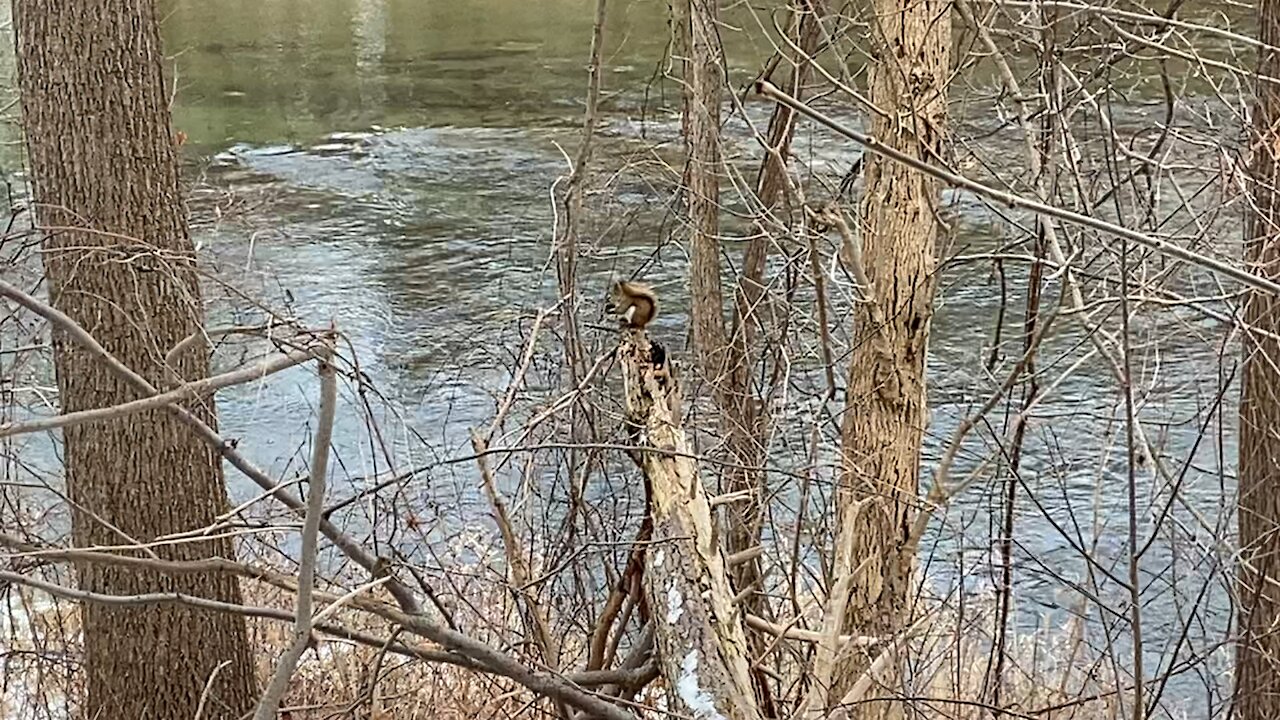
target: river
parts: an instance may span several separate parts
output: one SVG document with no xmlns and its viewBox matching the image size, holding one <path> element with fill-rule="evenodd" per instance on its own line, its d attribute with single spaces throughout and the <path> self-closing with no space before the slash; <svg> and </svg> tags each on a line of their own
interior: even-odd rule
<svg viewBox="0 0 1280 720">
<path fill-rule="evenodd" d="M 337 323 L 369 382 L 366 395 L 346 386 L 336 446 L 348 493 L 389 472 L 422 469 L 396 498 L 427 521 L 429 538 L 459 549 L 479 547 L 489 524 L 473 464 L 442 462 L 468 453 L 468 428 L 488 423 L 531 313 L 554 302 L 554 269 L 548 262 L 554 218 L 549 193 L 576 147 L 582 114 L 593 3 L 583 0 L 429 2 L 422 0 L 171 0 L 164 3 L 164 33 L 176 83 L 174 123 L 188 138 L 184 152 L 195 233 L 209 271 L 215 323 L 256 319 L 224 286 L 287 308 L 311 324 Z M 1141 471 L 1140 536 L 1157 536 L 1143 563 L 1149 671 L 1209 657 L 1172 681 L 1162 701 L 1170 716 L 1200 716 L 1222 699 L 1228 617 L 1220 569 L 1233 533 L 1235 391 L 1229 386 L 1220 418 L 1210 412 L 1238 353 L 1221 324 L 1192 312 L 1169 310 L 1135 319 L 1141 417 L 1174 471 L 1191 462 L 1172 513 L 1155 526 L 1170 493 Z M 1114 381 L 1095 357 L 1060 384 L 1032 420 L 1022 472 L 1015 557 L 1016 628 L 1025 635 L 1061 630 L 1080 596 L 1073 583 L 1089 584 L 1083 547 L 1120 575 L 1128 533 L 1123 434 Z M 587 296 L 600 295 L 610 274 L 631 274 L 672 229 L 670 186 L 659 161 L 678 157 L 677 86 L 659 81 L 667 30 L 663 3 L 635 1 L 610 3 L 597 183 L 613 174 L 609 189 L 588 204 L 601 213 L 588 220 Z M 928 357 L 933 418 L 927 432 L 925 482 L 956 425 L 999 383 L 983 371 L 1000 297 L 989 262 L 955 262 L 944 271 Z M 311 373 L 299 369 L 264 384 L 219 395 L 223 429 L 254 459 L 286 478 L 304 458 L 316 388 Z M 924 561 L 936 593 L 990 590 L 1003 484 L 986 478 L 975 484 L 937 521 Z M 989 253 L 1013 236 L 994 211 L 967 194 L 950 193 L 948 216 L 957 229 L 943 257 Z M 654 331 L 677 349 L 685 346 L 684 255 L 669 244 L 645 272 L 672 301 Z M 1021 161 L 1019 136 L 979 104 L 958 107 L 957 134 L 1014 167 Z M 1202 74 L 1177 87 L 1187 131 L 1235 142 L 1233 119 L 1205 120 L 1218 102 Z M 737 15 L 745 31 L 725 33 L 736 88 L 749 80 L 769 47 L 749 14 Z M 819 169 L 840 171 L 858 158 L 858 147 L 802 126 L 795 147 Z M 1122 132 L 1149 128 L 1163 113 L 1152 77 L 1138 77 L 1132 103 L 1113 109 Z M 1060 331 L 1046 345 L 1046 380 L 1088 352 L 1068 319 L 1058 319 Z M 748 168 L 756 150 L 738 120 L 729 124 L 729 155 Z M 1219 149 L 1186 141 L 1173 159 L 1212 170 Z M 957 473 L 972 469 L 991 449 L 992 428 L 983 428 L 962 454 Z M 1238 222 L 1230 209 L 1210 221 L 1226 235 L 1213 251 L 1229 256 L 1238 248 Z M 1010 267 L 1010 323 L 1018 324 L 1025 266 Z M 1101 645 L 1114 616 L 1091 608 L 1092 642 Z M 1099 578 L 1098 596 L 1121 608 L 1125 597 L 1116 584 Z M 253 487 L 229 474 L 236 501 L 254 496 Z M 1186 626 L 1193 639 L 1175 657 L 1168 647 Z M 803 415 L 807 401 L 798 390 L 785 414 Z M 380 427 L 387 452 L 373 450 L 370 420 Z M 386 507 L 371 503 L 361 511 L 374 526 Z M 1210 435 L 1189 457 L 1201 423 L 1209 419 Z M 753 100 L 748 114 L 763 123 L 769 108 Z M 9 141 L 0 158 L 16 169 L 16 147 Z M 57 475 L 54 455 L 40 452 L 46 472 Z M 1214 57 L 1233 59 L 1232 47 L 1213 44 Z M 794 480 L 779 475 L 780 492 L 794 494 Z M 1205 581 L 1213 586 L 1207 601 L 1195 599 Z M 1226 26 L 1209 7 L 1201 20 Z M 726 242 L 736 263 L 742 242 Z M 235 363 L 235 351 L 223 351 L 219 363 Z M 989 69 L 974 76 L 993 84 Z"/>
</svg>

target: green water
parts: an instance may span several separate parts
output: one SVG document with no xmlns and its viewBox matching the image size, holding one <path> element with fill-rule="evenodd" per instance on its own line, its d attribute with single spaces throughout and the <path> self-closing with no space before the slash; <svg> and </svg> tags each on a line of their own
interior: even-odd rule
<svg viewBox="0 0 1280 720">
<path fill-rule="evenodd" d="M 169 51 L 177 53 L 180 72 L 177 124 L 201 144 L 308 142 L 334 129 L 401 126 L 518 127 L 561 123 L 574 114 L 581 101 L 586 53 L 591 33 L 593 2 L 562 0 L 543 2 L 422 2 L 414 0 L 355 0 L 328 2 L 229 1 L 212 3 L 177 2 L 164 22 Z M 663 50 L 663 5 L 655 3 L 619 3 L 609 22 L 610 77 L 628 83 L 652 71 Z"/>
</svg>

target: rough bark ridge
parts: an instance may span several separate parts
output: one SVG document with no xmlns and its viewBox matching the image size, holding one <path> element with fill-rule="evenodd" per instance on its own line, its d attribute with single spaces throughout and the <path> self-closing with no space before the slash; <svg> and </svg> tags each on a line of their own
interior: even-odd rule
<svg viewBox="0 0 1280 720">
<path fill-rule="evenodd" d="M 159 388 L 208 376 L 207 348 L 200 343 L 165 366 L 165 352 L 200 329 L 203 310 L 178 177 L 157 22 L 152 0 L 15 0 L 14 5 L 19 78 L 37 220 L 47 228 L 44 259 L 51 302 L 96 337 L 109 351 Z M 110 608 L 89 604 L 82 611 L 90 718 L 192 718 L 207 682 L 220 664 L 203 718 L 236 718 L 253 708 L 254 684 L 243 618 L 180 607 Z M 64 434 L 68 493 L 75 504 L 72 533 L 77 546 L 118 545 L 206 526 L 227 506 L 219 457 L 169 412 L 157 410 L 129 417 L 67 428 Z M 113 405 L 139 398 L 139 394 L 76 345 L 54 333 L 55 368 L 63 413 Z M 82 564 L 75 567 L 81 589 L 114 595 L 173 590 L 235 603 L 242 600 L 237 582 L 230 575 L 160 575 L 122 567 Z M 157 547 L 160 557 L 184 560 L 233 554 L 229 540 Z M 211 426 L 216 419 L 210 406 L 194 403 L 189 409 Z"/>
<path fill-rule="evenodd" d="M 828 620 L 843 616 L 844 631 L 864 635 L 890 636 L 908 622 L 914 559 L 905 547 L 917 502 L 920 444 L 927 417 L 924 369 L 934 287 L 939 183 L 923 174 L 876 155 L 868 155 L 865 170 L 865 190 L 861 205 L 863 258 L 871 286 L 867 302 L 858 306 L 842 434 L 842 481 L 838 501 L 840 517 Z M 873 0 L 870 100 L 887 115 L 871 114 L 871 133 L 882 143 L 924 160 L 934 160 L 944 144 L 950 41 L 949 1 L 945 0 Z M 837 702 L 868 666 L 867 657 L 835 658 L 829 645 L 819 652 L 816 669 L 831 673 L 830 699 Z M 865 703 L 850 709 L 855 717 L 901 717 L 901 703 Z M 871 694 L 882 697 L 899 689 L 880 687 Z M 893 683 L 896 673 L 889 672 L 880 682 Z"/>
<path fill-rule="evenodd" d="M 1239 575 L 1240 610 L 1236 676 L 1236 716 L 1241 720 L 1269 720 L 1280 716 L 1280 635 L 1275 632 L 1275 619 L 1280 613 L 1280 555 L 1276 532 L 1280 517 L 1280 438 L 1275 431 L 1280 425 L 1280 342 L 1261 333 L 1280 333 L 1280 298 L 1258 291 L 1249 292 L 1244 321 L 1260 333 L 1243 333 L 1243 373 L 1240 408 L 1238 521 L 1242 559 Z M 1246 225 L 1245 260 L 1258 275 L 1280 280 L 1280 201 L 1275 184 L 1280 181 L 1280 88 L 1271 83 L 1257 82 L 1250 167 L 1255 208 Z M 1280 53 L 1265 48 L 1280 46 L 1280 0 L 1263 0 L 1259 9 L 1260 56 L 1258 73 L 1273 77 L 1280 72 Z"/>
<path fill-rule="evenodd" d="M 687 155 L 684 179 L 687 215 L 691 231 L 691 265 L 690 278 L 694 343 L 699 362 L 708 380 L 717 384 L 724 372 L 726 346 L 719 264 L 719 207 L 721 71 L 717 30 L 718 0 L 679 0 L 673 5 L 677 52 L 682 55 L 683 101 L 682 123 Z"/>
<path fill-rule="evenodd" d="M 654 352 L 643 330 L 625 333 L 619 351 L 625 385 L 627 421 L 640 432 L 640 444 L 657 450 L 641 452 L 641 464 L 649 489 L 652 536 L 644 561 L 643 588 L 656 630 L 659 664 L 676 712 L 701 719 L 759 720 L 760 715 L 752 689 L 742 615 L 733 600 L 725 559 L 717 540 L 710 502 L 698 476 L 686 437 L 672 408 L 678 406 L 678 392 L 671 374 L 654 365 Z"/>
</svg>

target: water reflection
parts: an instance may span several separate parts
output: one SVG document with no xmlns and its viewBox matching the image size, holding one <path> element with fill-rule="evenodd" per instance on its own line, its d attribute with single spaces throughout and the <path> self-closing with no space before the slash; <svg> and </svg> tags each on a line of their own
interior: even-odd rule
<svg viewBox="0 0 1280 720">
<path fill-rule="evenodd" d="M 365 128 L 375 124 L 390 126 L 527 126 L 562 122 L 575 111 L 582 87 L 585 50 L 590 37 L 592 5 L 584 0 L 556 0 L 528 3 L 483 0 L 454 3 L 421 2 L 417 0 L 348 0 L 341 2 L 230 0 L 214 3 L 173 1 L 164 23 L 168 51 L 178 54 L 182 89 L 176 120 L 200 147 L 216 147 L 231 139 L 256 143 L 307 142 L 335 128 Z M 611 13 L 608 31 L 615 68 L 628 64 L 616 60 L 646 58 L 632 70 L 615 73 L 631 81 L 650 74 L 664 44 L 665 20 L 660 5 L 623 2 Z"/>
<path fill-rule="evenodd" d="M 353 30 L 355 50 L 355 61 L 356 87 L 362 107 L 385 107 L 387 103 L 386 89 L 384 79 L 383 64 L 386 52 L 386 38 L 388 21 L 386 0 L 354 0 L 356 5 L 353 20 Z"/>
</svg>

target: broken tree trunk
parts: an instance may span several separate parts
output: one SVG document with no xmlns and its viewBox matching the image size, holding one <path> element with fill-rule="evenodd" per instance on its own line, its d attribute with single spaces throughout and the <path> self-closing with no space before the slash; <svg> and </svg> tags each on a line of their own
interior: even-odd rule
<svg viewBox="0 0 1280 720">
<path fill-rule="evenodd" d="M 643 589 L 657 633 L 659 666 L 668 686 L 674 711 L 698 718 L 727 718 L 731 720 L 759 720 L 760 715 L 751 686 L 745 634 L 715 530 L 709 499 L 702 485 L 683 430 L 677 419 L 678 390 L 664 351 L 650 343 L 644 330 L 625 332 L 617 354 L 622 363 L 628 423 L 637 435 L 638 457 L 649 488 L 649 510 L 653 525 L 651 545 L 644 558 Z"/>
</svg>

